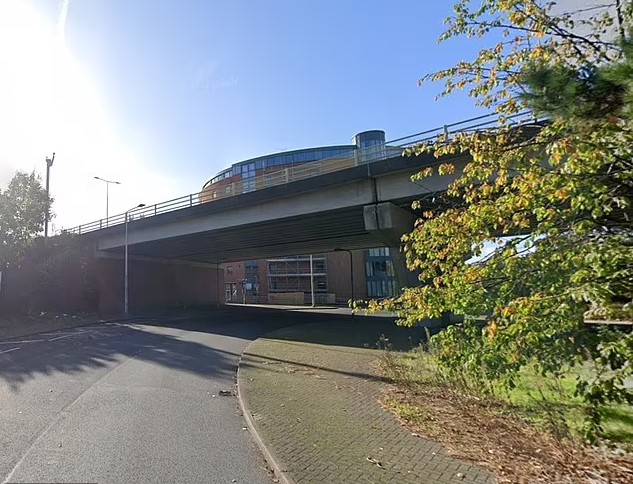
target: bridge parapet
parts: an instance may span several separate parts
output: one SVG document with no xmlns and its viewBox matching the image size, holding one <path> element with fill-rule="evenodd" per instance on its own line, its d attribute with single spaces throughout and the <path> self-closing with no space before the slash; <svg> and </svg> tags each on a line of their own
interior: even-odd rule
<svg viewBox="0 0 633 484">
<path fill-rule="evenodd" d="M 498 124 L 498 117 L 494 115 L 484 115 L 417 133 L 389 141 L 384 144 L 358 149 L 348 156 L 338 156 L 275 170 L 253 177 L 246 186 L 243 180 L 232 182 L 221 187 L 223 189 L 213 191 L 207 188 L 199 192 L 136 209 L 130 212 L 128 221 L 142 219 L 236 196 L 246 193 L 286 184 L 344 170 L 361 165 L 368 165 L 368 171 L 373 163 L 399 157 L 405 149 L 420 144 L 433 142 L 441 135 L 449 132 L 469 132 L 492 128 Z M 63 229 L 59 232 L 83 234 L 125 223 L 125 214 L 117 214 L 105 219 L 100 219 L 68 229 Z M 535 120 L 530 113 L 520 113 L 510 118 L 518 125 Z"/>
</svg>

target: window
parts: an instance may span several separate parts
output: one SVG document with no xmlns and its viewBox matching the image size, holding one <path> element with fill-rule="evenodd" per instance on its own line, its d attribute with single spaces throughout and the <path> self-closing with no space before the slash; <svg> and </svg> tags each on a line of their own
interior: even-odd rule
<svg viewBox="0 0 633 484">
<path fill-rule="evenodd" d="M 230 275 L 234 273 L 234 271 L 233 266 L 226 266 L 226 271 L 227 275 Z"/>
<path fill-rule="evenodd" d="M 376 297 L 378 298 L 396 296 L 398 288 L 393 265 L 388 248 L 381 247 L 367 250 L 365 262 L 367 281 L 367 292 L 369 297 Z"/>
<path fill-rule="evenodd" d="M 245 261 L 245 278 L 248 280 L 246 281 L 255 282 L 259 279 L 259 269 L 257 261 Z"/>
<path fill-rule="evenodd" d="M 275 174 L 265 174 L 264 177 L 264 186 L 267 187 L 272 186 L 275 184 L 275 180 L 276 178 Z"/>
<path fill-rule="evenodd" d="M 384 280 L 385 281 L 368 281 L 367 285 L 368 297 L 390 297 L 395 295 L 397 290 L 396 282 Z"/>
<path fill-rule="evenodd" d="M 313 272 L 316 273 L 325 273 L 326 269 L 325 264 L 325 260 L 313 260 Z"/>
<path fill-rule="evenodd" d="M 243 180 L 242 185 L 242 189 L 243 193 L 245 193 L 253 191 L 256 189 L 256 181 L 254 178 L 250 178 L 252 179 Z"/>
<path fill-rule="evenodd" d="M 226 283 L 225 286 L 225 300 L 228 301 L 233 301 L 237 300 L 237 284 L 235 283 Z"/>
<path fill-rule="evenodd" d="M 274 292 L 302 292 L 307 293 L 311 292 L 310 260 L 308 256 L 294 256 L 285 258 L 268 260 L 268 271 L 269 291 Z M 313 256 L 314 288 L 316 292 L 327 292 L 327 279 L 325 257 L 321 254 Z"/>
<path fill-rule="evenodd" d="M 391 260 L 384 260 L 366 261 L 366 271 L 368 277 L 373 277 L 381 279 L 392 277 L 394 276 L 393 266 Z"/>
<path fill-rule="evenodd" d="M 390 255 L 389 250 L 388 248 L 383 247 L 379 248 L 369 249 L 368 252 L 369 257 L 386 257 Z"/>
</svg>

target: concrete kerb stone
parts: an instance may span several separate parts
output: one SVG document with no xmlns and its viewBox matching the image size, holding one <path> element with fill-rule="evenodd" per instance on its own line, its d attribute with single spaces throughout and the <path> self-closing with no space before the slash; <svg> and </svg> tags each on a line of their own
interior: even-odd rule
<svg viewBox="0 0 633 484">
<path fill-rule="evenodd" d="M 284 484 L 296 484 L 285 471 L 282 465 L 273 455 L 268 448 L 257 430 L 247 404 L 242 396 L 240 384 L 242 380 L 241 374 L 241 365 L 243 356 L 253 344 L 262 338 L 258 338 L 251 342 L 241 355 L 238 363 L 237 376 L 237 398 L 248 429 L 263 455 L 268 464 L 279 481 Z"/>
</svg>

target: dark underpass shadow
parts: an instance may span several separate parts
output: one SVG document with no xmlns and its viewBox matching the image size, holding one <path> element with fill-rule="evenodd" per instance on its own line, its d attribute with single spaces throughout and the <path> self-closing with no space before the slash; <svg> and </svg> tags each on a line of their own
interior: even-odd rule
<svg viewBox="0 0 633 484">
<path fill-rule="evenodd" d="M 155 363 L 165 367 L 202 376 L 233 379 L 241 352 L 248 342 L 276 330 L 274 338 L 338 346 L 376 348 L 379 341 L 386 336 L 393 349 L 409 349 L 419 344 L 424 338 L 424 328 L 403 328 L 396 325 L 393 318 L 354 316 L 329 312 L 293 311 L 255 307 L 227 307 L 219 310 L 208 310 L 159 318 L 139 319 L 133 324 L 98 326 L 91 326 L 89 331 L 64 339 L 25 344 L 15 343 L 21 349 L 0 356 L 0 379 L 6 381 L 12 391 L 18 391 L 21 385 L 40 376 L 48 376 L 58 373 L 74 375 L 93 369 L 101 368 L 130 358 Z M 221 348 L 214 335 L 247 340 L 229 344 L 229 350 Z M 312 323 L 320 324 L 318 331 L 292 331 L 296 327 Z M 182 330 L 204 333 L 204 337 L 194 341 Z"/>
<path fill-rule="evenodd" d="M 275 338 L 329 345 L 347 346 L 362 348 L 377 348 L 386 337 L 391 348 L 395 350 L 407 350 L 416 347 L 426 339 L 426 332 L 423 325 L 412 327 L 404 327 L 396 325 L 394 316 L 372 316 L 343 314 L 334 312 L 330 309 L 304 309 L 294 310 L 274 308 L 235 305 L 226 307 L 220 310 L 211 310 L 200 313 L 184 320 L 164 320 L 148 323 L 153 325 L 185 329 L 247 339 L 255 339 L 273 331 L 277 331 Z M 291 327 L 322 322 L 323 326 L 314 332 L 292 331 Z M 433 334 L 438 331 L 438 321 L 431 321 L 429 330 Z M 288 328 L 288 332 L 278 331 L 283 328 Z"/>
</svg>

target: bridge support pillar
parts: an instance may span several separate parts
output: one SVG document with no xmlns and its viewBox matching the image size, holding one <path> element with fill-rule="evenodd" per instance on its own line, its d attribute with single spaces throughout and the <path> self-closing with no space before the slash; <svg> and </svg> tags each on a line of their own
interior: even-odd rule
<svg viewBox="0 0 633 484">
<path fill-rule="evenodd" d="M 390 202 L 385 202 L 376 204 L 364 206 L 364 221 L 366 230 L 375 235 L 377 241 L 385 246 L 389 247 L 396 277 L 400 287 L 410 287 L 418 285 L 419 281 L 416 273 L 409 271 L 406 266 L 405 254 L 402 251 L 401 236 L 412 231 L 416 219 L 415 215 Z"/>
</svg>

